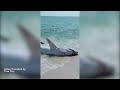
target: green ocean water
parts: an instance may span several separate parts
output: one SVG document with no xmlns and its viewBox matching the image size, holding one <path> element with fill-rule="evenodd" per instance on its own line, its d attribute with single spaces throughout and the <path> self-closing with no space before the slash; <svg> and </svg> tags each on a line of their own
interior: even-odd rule
<svg viewBox="0 0 120 90">
<path fill-rule="evenodd" d="M 68 43 L 70 39 L 73 39 L 74 42 L 75 39 L 79 39 L 80 32 L 79 28 L 80 29 L 79 21 L 79 17 L 73 17 L 57 16 L 41 16 L 41 36 L 43 39 L 44 40 L 46 38 L 53 38 L 60 41 L 68 41 Z"/>
</svg>

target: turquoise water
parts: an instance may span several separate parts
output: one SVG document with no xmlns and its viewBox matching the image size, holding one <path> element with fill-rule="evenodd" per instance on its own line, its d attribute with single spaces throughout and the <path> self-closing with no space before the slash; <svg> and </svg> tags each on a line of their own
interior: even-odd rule
<svg viewBox="0 0 120 90">
<path fill-rule="evenodd" d="M 55 38 L 55 39 L 60 41 L 63 40 L 61 41 L 68 40 L 69 42 L 69 39 L 78 39 L 80 34 L 79 25 L 79 17 L 68 17 L 52 16 L 42 16 L 41 19 L 41 36 L 43 39 L 48 38 Z"/>
<path fill-rule="evenodd" d="M 80 20 L 81 24 L 80 22 L 80 26 L 89 27 L 87 26 L 101 27 L 107 27 L 111 25 L 117 25 L 118 23 L 119 22 L 115 20 L 117 19 L 118 21 L 118 12 L 114 11 L 81 11 L 80 18 L 81 16 Z"/>
</svg>

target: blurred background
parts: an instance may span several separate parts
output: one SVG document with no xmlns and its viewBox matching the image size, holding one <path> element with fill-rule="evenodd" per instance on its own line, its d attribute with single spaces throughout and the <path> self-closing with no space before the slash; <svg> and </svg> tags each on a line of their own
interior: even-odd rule
<svg viewBox="0 0 120 90">
<path fill-rule="evenodd" d="M 80 52 L 84 53 L 91 56 L 96 57 L 100 59 L 105 62 L 105 63 L 110 65 L 114 67 L 115 69 L 115 75 L 110 77 L 106 77 L 106 78 L 110 78 L 112 79 L 117 78 L 115 79 L 119 78 L 119 12 L 117 11 L 81 11 L 80 14 Z"/>
<path fill-rule="evenodd" d="M 7 47 L 6 51 L 4 52 L 12 53 L 16 55 L 16 53 L 23 53 L 23 56 L 20 56 L 24 58 L 28 53 L 29 51 L 28 52 L 28 47 L 25 41 L 20 34 L 16 27 L 17 22 L 18 23 L 25 26 L 29 31 L 27 32 L 29 32 L 37 38 L 38 38 L 39 41 L 40 37 L 40 34 L 37 33 L 40 33 L 40 12 L 38 11 L 1 11 L 1 28 L 0 26 L 1 32 L 1 36 L 3 36 L 9 39 L 10 41 L 6 43 L 4 43 L 4 46 Z M 7 74 L 2 72 L 0 75 L 0 78 L 11 78 L 15 79 L 22 78 L 20 79 L 25 78 L 27 78 L 19 75 L 8 73 Z M 39 63 L 37 64 L 39 68 L 40 66 L 40 56 L 38 60 Z M 9 64 L 10 60 L 8 58 L 8 62 L 5 64 Z M 34 63 L 33 63 L 31 67 L 34 67 L 35 66 Z M 2 51 L 1 54 L 1 58 L 3 54 L 3 53 Z M 2 59 L 1 61 L 1 68 L 2 66 Z M 38 73 L 40 74 L 40 70 Z M 0 43 L 3 44 L 3 42 Z"/>
</svg>

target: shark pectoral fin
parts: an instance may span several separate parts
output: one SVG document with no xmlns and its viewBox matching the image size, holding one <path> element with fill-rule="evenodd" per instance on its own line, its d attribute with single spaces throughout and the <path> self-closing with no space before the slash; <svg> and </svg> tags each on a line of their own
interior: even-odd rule
<svg viewBox="0 0 120 90">
<path fill-rule="evenodd" d="M 47 38 L 46 39 L 50 47 L 50 49 L 56 49 L 57 48 L 54 43 Z"/>
<path fill-rule="evenodd" d="M 26 28 L 19 24 L 17 24 L 18 29 L 26 42 L 30 51 L 31 55 L 31 56 L 38 55 L 39 55 L 40 49 L 40 41 L 29 32 L 30 31 L 26 29 Z"/>
</svg>

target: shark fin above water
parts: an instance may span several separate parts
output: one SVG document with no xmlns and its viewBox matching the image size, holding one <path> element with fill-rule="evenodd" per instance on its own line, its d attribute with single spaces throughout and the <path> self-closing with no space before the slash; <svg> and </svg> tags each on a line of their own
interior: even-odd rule
<svg viewBox="0 0 120 90">
<path fill-rule="evenodd" d="M 50 49 L 56 49 L 57 47 L 54 43 L 47 38 L 46 39 L 50 47 Z"/>
<path fill-rule="evenodd" d="M 40 45 L 40 41 L 30 33 L 27 31 L 30 31 L 26 29 L 26 28 L 19 24 L 17 24 L 18 29 L 25 40 L 26 41 L 30 51 L 33 57 L 33 55 L 38 55 L 40 51 L 39 52 Z"/>
</svg>

